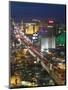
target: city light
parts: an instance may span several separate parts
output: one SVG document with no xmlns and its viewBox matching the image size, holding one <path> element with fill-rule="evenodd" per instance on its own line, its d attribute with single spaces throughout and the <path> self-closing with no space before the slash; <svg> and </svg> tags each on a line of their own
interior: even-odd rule
<svg viewBox="0 0 68 90">
<path fill-rule="evenodd" d="M 49 28 L 53 28 L 53 26 L 51 25 L 46 26 Z"/>
<path fill-rule="evenodd" d="M 34 4 L 30 5 L 30 3 L 25 4 L 25 1 L 23 5 L 21 1 L 21 5 L 15 5 L 13 9 L 12 6 L 10 10 L 14 10 L 11 13 L 10 17 L 14 17 L 10 24 L 9 31 L 10 29 L 10 40 L 9 44 L 10 52 L 10 88 L 15 88 L 20 87 L 24 88 L 25 87 L 29 88 L 30 87 L 41 87 L 48 86 L 61 85 L 65 85 L 65 74 L 66 68 L 65 66 L 66 64 L 65 56 L 66 52 L 65 54 L 66 37 L 65 39 L 66 33 L 66 27 L 65 23 L 62 23 L 65 21 L 61 20 L 62 22 L 60 22 L 61 16 L 65 14 L 63 13 L 62 15 L 60 12 L 57 12 L 61 9 L 55 10 L 55 12 L 54 10 L 54 6 L 57 8 L 56 9 L 59 7 L 53 4 L 53 7 L 51 11 L 52 4 L 51 6 L 40 4 L 42 5 L 38 5 L 39 6 L 38 8 L 36 4 L 36 8 Z M 53 10 L 54 11 L 54 14 L 53 15 Z M 18 11 L 19 10 L 19 13 L 17 13 Z M 22 7 L 24 6 L 25 8 Z M 14 5 L 13 3 L 12 5 Z M 19 6 L 19 8 L 17 7 Z M 16 12 L 15 10 L 16 8 Z M 37 9 L 37 13 L 36 11 Z M 62 9 L 61 11 L 63 11 Z M 60 13 L 60 15 L 58 14 Z M 16 17 L 15 15 L 16 13 Z"/>
<path fill-rule="evenodd" d="M 54 20 L 49 20 L 48 22 L 49 24 L 53 24 L 54 22 Z"/>
<path fill-rule="evenodd" d="M 38 36 L 38 34 L 36 33 L 34 33 L 33 36 Z"/>
<path fill-rule="evenodd" d="M 18 32 L 17 28 L 15 31 L 14 29 L 14 33 L 15 37 L 13 39 L 13 43 L 11 44 L 11 48 L 13 48 L 12 50 L 12 54 L 14 52 L 13 56 L 12 55 L 15 64 L 17 65 L 13 65 L 14 69 L 13 67 L 14 71 L 16 69 L 15 73 L 20 67 L 21 72 L 20 72 L 21 74 L 20 78 L 23 77 L 24 77 L 21 81 L 18 77 L 14 77 L 9 81 L 11 81 L 11 85 L 16 85 L 16 86 L 20 84 L 21 85 L 27 87 L 40 86 L 37 84 L 37 80 L 39 84 L 39 81 L 40 83 L 39 79 L 43 79 L 42 78 L 35 74 L 33 77 L 30 78 L 30 73 L 33 74 L 34 74 L 33 72 L 35 72 L 36 67 L 39 69 L 39 65 L 42 66 L 41 69 L 43 69 L 43 66 L 44 66 L 45 71 L 49 72 L 47 73 L 51 72 L 49 71 L 50 69 L 54 76 L 57 71 L 58 74 L 56 75 L 60 75 L 57 70 L 59 67 L 61 71 L 65 71 L 65 64 L 62 63 L 65 63 L 64 53 L 65 52 L 61 50 L 63 55 L 62 57 L 60 52 L 60 54 L 58 54 L 56 53 L 56 48 L 57 44 L 59 46 L 63 46 L 63 47 L 65 46 L 64 41 L 65 43 L 65 32 L 58 29 L 59 31 L 58 30 L 58 35 L 56 35 L 54 34 L 52 29 L 53 27 L 53 25 L 48 24 L 48 21 L 46 26 L 46 24 L 42 25 L 41 23 L 41 25 L 39 24 L 35 26 L 30 22 L 28 23 L 26 23 L 24 24 L 28 27 L 26 29 L 26 26 L 24 31 L 22 32 L 20 29 Z M 48 83 L 47 85 L 55 85 L 55 82 L 51 79 L 49 79 Z M 64 79 L 63 81 L 59 80 L 59 78 L 60 77 L 56 76 L 58 81 L 62 81 L 60 82 L 64 84 Z M 46 82 L 45 84 L 46 81 L 42 81 L 42 86 L 46 86 Z M 40 71 L 41 73 L 38 75 L 44 76 L 41 71 L 43 70 L 39 70 L 38 69 L 38 74 L 39 72 Z M 64 73 L 61 72 L 61 76 L 65 76 L 64 75 Z M 53 21 L 49 21 L 49 23 L 53 23 Z M 25 80 L 27 77 L 26 77 L 27 74 L 28 78 L 29 79 Z M 52 30 L 52 35 L 50 31 L 50 30 Z M 53 78 L 55 81 L 57 80 L 53 77 Z M 32 67 L 35 68 L 33 71 Z M 45 73 L 45 78 L 47 78 L 46 75 Z M 54 68 L 56 68 L 55 72 L 54 69 Z M 47 75 L 48 77 L 49 78 L 51 77 Z M 14 41 L 15 39 L 16 41 L 16 42 Z M 59 50 L 58 50 L 59 52 L 61 51 Z M 41 62 L 41 63 L 38 62 L 42 61 Z M 64 77 L 62 77 L 63 80 Z M 14 51 L 13 50 L 15 50 L 15 53 Z M 21 36 L 21 40 L 20 38 Z M 54 48 L 55 50 L 53 50 Z M 55 64 L 57 65 L 54 65 Z M 32 68 L 32 71 L 31 70 Z M 41 84 L 40 85 L 41 87 Z"/>
<path fill-rule="evenodd" d="M 34 39 L 32 40 L 36 39 L 36 37 L 31 37 Z"/>
</svg>

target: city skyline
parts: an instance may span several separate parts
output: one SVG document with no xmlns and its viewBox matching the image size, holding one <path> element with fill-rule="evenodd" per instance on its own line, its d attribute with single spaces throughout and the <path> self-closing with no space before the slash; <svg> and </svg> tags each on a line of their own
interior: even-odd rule
<svg viewBox="0 0 68 90">
<path fill-rule="evenodd" d="M 11 15 L 10 17 L 14 19 L 16 21 L 21 21 L 22 19 L 27 22 L 33 19 L 33 18 L 38 19 L 42 19 L 40 20 L 44 19 L 42 20 L 46 19 L 44 20 L 53 19 L 60 22 L 61 23 L 65 23 L 66 21 L 66 17 L 65 19 L 66 15 L 65 16 L 66 12 L 66 9 L 65 11 L 66 7 L 66 6 L 62 4 L 61 5 L 59 4 L 60 5 L 54 4 L 48 4 L 44 3 L 46 4 L 43 4 L 39 3 L 41 4 L 36 3 L 32 3 L 26 2 L 28 3 L 22 2 L 17 2 L 11 1 L 10 4 L 10 10 L 9 8 Z"/>
</svg>

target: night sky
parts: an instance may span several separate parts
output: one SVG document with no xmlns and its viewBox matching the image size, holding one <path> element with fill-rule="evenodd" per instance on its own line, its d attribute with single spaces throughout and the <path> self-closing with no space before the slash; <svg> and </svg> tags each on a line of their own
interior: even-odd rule
<svg viewBox="0 0 68 90">
<path fill-rule="evenodd" d="M 23 20 L 27 22 L 28 21 L 29 21 L 33 18 L 38 19 L 42 19 L 46 20 L 51 19 L 56 19 L 54 20 L 58 21 L 62 23 L 65 23 L 65 16 L 66 18 L 65 11 L 65 5 L 61 5 L 51 4 L 42 4 L 32 3 L 18 2 L 10 2 L 10 10 L 9 8 L 10 12 L 10 17 L 15 19 L 15 21 L 19 21 L 23 19 Z"/>
</svg>

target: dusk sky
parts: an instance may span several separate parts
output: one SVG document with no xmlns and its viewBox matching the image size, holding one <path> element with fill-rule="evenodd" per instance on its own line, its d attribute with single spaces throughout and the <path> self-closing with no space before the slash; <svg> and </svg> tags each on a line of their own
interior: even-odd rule
<svg viewBox="0 0 68 90">
<path fill-rule="evenodd" d="M 32 18 L 39 19 L 43 19 L 48 20 L 50 18 L 55 19 L 55 20 L 60 22 L 63 23 L 65 22 L 65 16 L 66 18 L 65 11 L 65 5 L 61 5 L 51 4 L 40 4 L 32 3 L 18 2 L 10 2 L 10 13 L 11 11 L 10 17 L 15 18 L 15 21 L 20 21 L 22 18 L 24 21 L 28 21 L 32 19 Z"/>
</svg>

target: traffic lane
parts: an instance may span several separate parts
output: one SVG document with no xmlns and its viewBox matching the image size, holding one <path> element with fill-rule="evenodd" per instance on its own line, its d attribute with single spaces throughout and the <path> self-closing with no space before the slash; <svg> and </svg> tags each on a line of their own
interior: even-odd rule
<svg viewBox="0 0 68 90">
<path fill-rule="evenodd" d="M 21 41 L 22 39 L 23 41 L 26 45 L 30 47 L 30 48 L 34 53 L 40 57 L 40 59 L 41 59 L 45 60 L 45 64 L 48 64 L 49 63 L 47 59 L 43 56 L 43 54 L 39 52 L 34 48 L 32 43 L 27 41 L 24 37 L 21 37 Z"/>
</svg>

